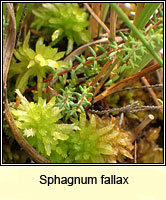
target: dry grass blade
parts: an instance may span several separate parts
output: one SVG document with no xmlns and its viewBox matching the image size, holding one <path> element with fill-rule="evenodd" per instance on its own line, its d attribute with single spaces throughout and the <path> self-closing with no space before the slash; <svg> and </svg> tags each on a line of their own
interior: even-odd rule
<svg viewBox="0 0 166 200">
<path fill-rule="evenodd" d="M 4 42 L 3 49 L 3 83 L 4 87 L 6 87 L 6 83 L 9 67 L 13 51 L 15 43 L 16 33 L 16 26 L 15 15 L 13 9 L 13 7 L 11 3 L 6 3 L 6 5 L 7 9 L 10 14 L 10 19 L 9 24 L 6 29 L 6 34 L 7 34 Z"/>
<path fill-rule="evenodd" d="M 116 26 L 117 18 L 117 14 L 113 8 L 111 8 L 110 21 L 110 39 L 111 37 L 114 41 L 116 37 Z"/>
<path fill-rule="evenodd" d="M 100 20 L 100 19 L 94 12 L 90 7 L 88 4 L 89 3 L 84 3 L 84 4 L 88 10 L 91 14 L 98 22 L 109 35 L 110 31 L 106 25 L 101 21 L 103 20 Z"/>
<path fill-rule="evenodd" d="M 28 154 L 32 160 L 36 161 L 38 163 L 49 163 L 49 161 L 38 153 L 25 139 L 18 129 L 15 123 L 9 108 L 7 97 L 7 93 L 6 82 L 10 64 L 11 58 L 12 56 L 15 43 L 16 35 L 16 23 L 15 16 L 12 3 L 6 3 L 6 6 L 8 11 L 10 15 L 10 19 L 9 24 L 7 28 L 7 35 L 4 43 L 3 50 L 3 74 L 4 94 L 4 114 L 7 121 L 15 138 L 18 143 Z"/>
<path fill-rule="evenodd" d="M 89 28 L 91 35 L 91 37 L 92 39 L 98 36 L 98 30 L 99 24 L 97 20 L 95 20 L 95 19 L 91 14 L 90 19 L 90 24 Z M 100 4 L 102 3 L 92 3 L 92 8 L 95 14 L 101 19 Z"/>
</svg>

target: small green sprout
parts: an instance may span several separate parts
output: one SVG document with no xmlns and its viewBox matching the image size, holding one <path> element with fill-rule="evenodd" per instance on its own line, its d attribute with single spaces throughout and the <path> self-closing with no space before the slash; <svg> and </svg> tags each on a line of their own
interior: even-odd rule
<svg viewBox="0 0 166 200">
<path fill-rule="evenodd" d="M 30 32 L 29 31 L 25 39 L 22 47 L 20 46 L 18 50 L 14 50 L 14 57 L 21 62 L 16 62 L 16 60 L 11 63 L 11 67 L 9 76 L 10 78 L 16 74 L 18 74 L 19 75 L 16 82 L 16 88 L 20 90 L 23 94 L 27 86 L 28 82 L 29 79 L 34 77 L 37 76 L 37 82 L 38 96 L 42 98 L 42 94 L 43 78 L 47 77 L 46 76 L 46 73 L 51 72 L 56 73 L 56 69 L 62 68 L 60 67 L 66 63 L 63 61 L 57 61 L 60 59 L 64 56 L 65 52 L 56 52 L 59 50 L 56 48 L 52 48 L 49 46 L 45 46 L 45 44 L 43 44 L 44 40 L 41 36 L 36 43 L 36 49 L 35 51 L 29 47 L 28 43 L 29 43 L 30 36 Z"/>
</svg>

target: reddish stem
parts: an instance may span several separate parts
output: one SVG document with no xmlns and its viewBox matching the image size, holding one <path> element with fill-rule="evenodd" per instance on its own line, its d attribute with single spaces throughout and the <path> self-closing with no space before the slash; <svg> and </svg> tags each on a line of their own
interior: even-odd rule
<svg viewBox="0 0 166 200">
<path fill-rule="evenodd" d="M 77 68 L 77 66 L 81 63 L 77 64 L 69 69 L 64 70 L 58 73 L 57 76 L 60 76 L 73 70 Z M 34 89 L 38 88 L 37 87 L 37 84 L 35 85 L 30 88 L 26 90 L 25 90 L 24 94 L 26 94 Z M 43 83 L 45 83 L 52 80 L 54 76 L 55 75 L 52 75 L 47 78 L 43 80 Z M 94 60 L 90 60 L 89 61 L 85 61 L 83 64 L 82 62 L 83 66 L 85 66 L 93 62 Z M 114 51 L 110 51 L 106 53 L 106 57 L 107 56 Z M 95 62 L 96 61 L 98 61 L 100 56 L 99 56 L 95 58 Z M 121 48 L 116 49 L 118 50 Z"/>
</svg>

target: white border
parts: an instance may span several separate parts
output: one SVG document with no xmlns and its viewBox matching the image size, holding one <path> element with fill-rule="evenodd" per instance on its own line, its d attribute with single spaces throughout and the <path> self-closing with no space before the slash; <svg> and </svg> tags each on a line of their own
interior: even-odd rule
<svg viewBox="0 0 166 200">
<path fill-rule="evenodd" d="M 0 165 L 3 166 L 165 166 L 165 143 L 165 36 L 164 38 L 163 45 L 164 43 L 163 50 L 163 59 L 164 63 L 163 72 L 163 109 L 164 119 L 163 117 L 164 123 L 164 128 L 163 132 L 164 136 L 164 145 L 163 149 L 164 163 L 160 164 L 154 164 L 156 163 L 150 164 L 127 164 L 112 164 L 108 163 L 102 164 L 57 164 L 59 163 L 55 164 L 3 164 L 2 161 L 2 126 L 3 120 L 2 116 L 3 116 L 2 110 L 3 94 L 3 77 L 2 68 L 1 71 L 1 113 L 1 160 Z M 2 15 L 3 11 L 3 7 L 2 3 L 11 3 L 20 2 L 20 1 L 1 1 L 1 66 L 3 66 L 3 43 L 3 17 Z M 24 1 L 22 2 L 22 0 L 21 3 L 43 3 L 46 2 L 48 3 L 49 1 Z M 84 3 L 81 1 L 62 1 L 60 2 L 73 3 Z M 163 22 L 164 27 L 163 32 L 164 30 L 164 37 L 165 35 L 165 15 L 163 17 L 164 21 Z M 164 4 L 163 14 L 165 14 L 165 5 L 165 1 L 159 1 Z M 128 3 L 138 3 L 136 2 L 140 3 L 140 1 L 130 1 L 125 2 Z M 117 1 L 114 3 L 124 3 L 124 1 Z M 87 3 L 92 2 L 96 3 L 100 1 L 89 1 L 89 2 Z M 59 2 L 61 1 L 50 1 L 51 2 L 49 3 Z M 102 1 L 102 3 L 108 3 L 108 1 Z M 147 2 L 157 2 L 155 1 L 149 1 Z M 146 3 L 147 1 L 141 1 Z"/>
</svg>

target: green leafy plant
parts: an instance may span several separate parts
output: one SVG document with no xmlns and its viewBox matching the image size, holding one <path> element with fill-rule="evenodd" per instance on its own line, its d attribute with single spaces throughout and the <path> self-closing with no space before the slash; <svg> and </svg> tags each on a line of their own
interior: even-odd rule
<svg viewBox="0 0 166 200">
<path fill-rule="evenodd" d="M 133 151 L 134 147 L 133 144 L 134 138 L 131 132 L 119 127 L 118 122 L 119 121 L 118 117 L 116 118 L 112 117 L 112 118 L 107 117 L 99 118 L 99 117 L 95 115 L 96 125 L 96 129 L 100 130 L 99 131 L 99 142 L 98 146 L 100 154 L 103 155 L 104 159 L 106 163 L 111 163 L 124 162 L 124 159 L 128 158 L 132 160 L 133 158 Z"/>
<path fill-rule="evenodd" d="M 42 98 L 42 93 L 43 79 L 46 75 L 46 73 L 51 72 L 52 72 L 56 73 L 56 69 L 59 69 L 65 63 L 62 61 L 57 61 L 60 59 L 64 56 L 65 52 L 56 52 L 59 50 L 56 48 L 51 48 L 50 46 L 46 46 L 43 43 L 44 40 L 41 36 L 36 43 L 36 51 L 30 48 L 29 47 L 28 43 L 30 38 L 30 31 L 25 38 L 22 48 L 21 45 L 18 50 L 14 50 L 14 55 L 20 62 L 17 63 L 15 59 L 12 60 L 9 77 L 10 79 L 13 75 L 18 74 L 18 76 L 15 87 L 21 91 L 22 92 L 24 92 L 28 83 L 28 80 L 33 77 L 37 76 L 37 82 L 38 96 Z"/>
<path fill-rule="evenodd" d="M 137 28 L 134 24 L 132 24 L 122 10 L 114 3 L 110 3 L 110 4 L 113 8 L 123 20 L 126 24 L 131 30 L 135 35 L 135 37 L 139 37 L 138 38 L 143 44 L 147 49 L 152 56 L 156 59 L 161 66 L 163 66 L 163 63 L 161 59 L 154 50 L 154 49 L 151 48 L 151 47 L 146 40 L 144 36 Z M 154 10 L 152 8 L 151 14 L 153 14 Z M 156 8 L 160 5 L 158 4 L 157 3 L 157 7 L 154 8 Z M 148 11 L 148 15 L 150 14 Z M 137 26 L 139 26 L 138 23 Z M 151 7 L 153 6 L 152 4 Z"/>
<path fill-rule="evenodd" d="M 59 140 L 67 140 L 71 131 L 79 129 L 75 124 L 65 124 L 59 121 L 62 117 L 61 113 L 60 115 L 61 110 L 53 105 L 55 105 L 55 97 L 52 98 L 48 103 L 40 97 L 38 103 L 31 102 L 29 103 L 25 97 L 23 97 L 19 90 L 16 90 L 17 95 L 21 98 L 21 102 L 16 110 L 11 105 L 11 111 L 15 119 L 16 124 L 21 131 L 24 136 L 25 136 L 32 146 L 33 146 L 43 155 L 47 157 L 50 156 L 52 150 L 54 150 L 59 142 Z"/>
<path fill-rule="evenodd" d="M 106 120 L 102 122 L 102 120 L 94 115 L 89 115 L 89 120 L 86 119 L 86 114 L 81 112 L 80 119 L 73 119 L 74 124 L 65 124 L 60 121 L 61 117 L 62 119 L 61 111 L 62 110 L 55 106 L 55 96 L 46 104 L 46 100 L 39 98 L 38 103 L 28 102 L 26 98 L 22 95 L 18 89 L 16 91 L 17 95 L 21 98 L 21 102 L 17 109 L 10 103 L 10 108 L 15 120 L 17 126 L 30 144 L 37 149 L 37 151 L 47 158 L 52 162 L 87 163 L 91 163 L 104 162 L 105 156 L 112 156 L 114 157 L 120 154 L 124 155 L 132 159 L 132 155 L 128 151 L 132 149 L 132 144 L 128 145 L 131 139 L 127 138 L 128 133 L 121 133 L 119 130 L 117 125 L 115 126 L 114 122 L 111 123 Z M 130 149 L 126 150 L 123 147 L 127 146 Z M 118 134 L 122 134 L 120 137 L 122 137 L 120 140 Z M 124 135 L 126 139 L 124 141 Z M 117 141 L 115 143 L 115 137 Z"/>
<path fill-rule="evenodd" d="M 113 42 L 110 38 L 110 40 L 112 44 L 111 45 L 109 44 L 110 49 L 111 48 L 115 50 L 109 55 L 114 55 L 114 52 L 117 56 L 117 59 L 121 61 L 117 69 L 116 69 L 111 72 L 114 76 L 115 77 L 106 84 L 107 85 L 111 84 L 110 85 L 114 82 L 116 82 L 122 79 L 123 78 L 130 76 L 142 70 L 153 58 L 154 57 L 162 67 L 163 63 L 161 59 L 157 54 L 162 48 L 163 46 L 163 35 L 162 16 L 162 12 L 159 7 L 158 11 L 159 11 L 161 17 L 157 18 L 157 17 L 154 17 L 155 21 L 154 22 L 150 21 L 151 23 L 150 27 L 146 32 L 144 27 L 148 21 L 149 18 L 153 13 L 159 5 L 155 4 L 155 6 L 154 6 L 150 4 L 148 5 L 143 9 L 152 11 L 147 13 L 148 17 L 146 15 L 146 21 L 143 15 L 139 16 L 139 23 L 136 23 L 136 27 L 132 24 L 130 22 L 120 8 L 115 4 L 111 4 L 113 7 L 118 13 L 122 18 L 126 24 L 130 27 L 133 32 L 132 33 L 125 36 L 121 32 L 120 34 L 123 40 L 124 40 L 124 44 L 117 45 L 114 40 Z M 144 22 L 143 23 L 140 19 L 144 18 Z M 138 26 L 141 29 L 137 29 Z M 161 23 L 160 25 L 155 25 L 158 24 Z M 155 12 L 154 15 L 155 16 Z"/>
<path fill-rule="evenodd" d="M 75 89 L 76 88 L 66 87 L 65 90 L 61 89 L 62 93 L 62 95 L 59 95 L 58 98 L 57 97 L 59 103 L 58 103 L 55 105 L 61 109 L 62 109 L 63 115 L 66 115 L 66 119 L 67 119 L 71 116 L 72 116 L 77 119 L 78 117 L 77 113 L 79 112 L 80 114 L 81 112 L 83 113 L 85 112 L 84 107 L 89 105 L 92 104 L 88 101 L 87 97 L 88 98 L 93 96 L 93 94 L 89 92 L 92 87 L 88 87 L 88 89 L 85 85 L 84 87 L 80 86 L 79 87 L 81 93 L 76 92 Z"/>
<path fill-rule="evenodd" d="M 89 121 L 87 118 L 85 113 L 81 113 L 79 121 L 74 119 L 73 118 L 73 122 L 80 128 L 70 134 L 68 139 L 64 141 L 60 141 L 60 142 L 57 146 L 56 150 L 51 153 L 50 159 L 52 162 L 59 163 L 110 163 L 123 162 L 125 158 L 133 159 L 132 152 L 134 147 L 132 143 L 133 143 L 133 135 L 129 132 L 118 127 L 118 119 L 114 119 L 106 118 L 102 119 L 94 115 L 89 115 Z"/>
<path fill-rule="evenodd" d="M 50 158 L 52 162 L 69 163 L 100 163 L 104 162 L 103 158 L 99 151 L 98 146 L 99 139 L 98 130 L 94 130 L 94 125 L 93 127 L 94 121 L 94 116 L 91 116 L 89 121 L 86 118 L 86 114 L 81 113 L 79 120 L 74 120 L 73 118 L 74 123 L 80 128 L 74 132 L 72 132 L 69 136 L 68 140 L 61 142 L 58 147 L 54 152 L 52 152 L 51 158 Z"/>
<path fill-rule="evenodd" d="M 125 22 L 131 26 L 135 28 L 131 30 L 133 30 L 139 35 L 131 34 L 127 34 L 119 33 L 125 43 L 119 44 L 119 45 L 109 37 L 111 44 L 108 45 L 112 51 L 108 51 L 108 50 L 100 45 L 97 45 L 98 49 L 99 49 L 103 52 L 98 58 L 93 48 L 89 47 L 92 56 L 87 58 L 85 63 L 81 57 L 75 56 L 76 59 L 84 65 L 84 70 L 88 68 L 85 67 L 87 61 L 92 61 L 94 63 L 90 65 L 91 72 L 94 66 L 95 70 L 98 62 L 102 61 L 106 61 L 110 58 L 116 55 L 117 59 L 111 65 L 108 71 L 104 74 L 103 80 L 105 80 L 109 77 L 109 73 L 113 75 L 113 78 L 106 83 L 105 86 L 111 85 L 115 82 L 132 75 L 140 71 L 155 57 L 158 61 L 162 67 L 162 61 L 157 54 L 161 50 L 163 46 L 163 35 L 162 16 L 162 12 L 159 7 L 158 10 L 161 17 L 156 17 L 155 13 L 153 14 L 154 10 L 160 5 L 155 5 L 155 8 L 153 5 L 148 5 L 148 10 L 149 6 L 153 7 L 150 10 L 154 17 L 154 21 L 150 20 L 151 25 L 149 29 L 145 31 L 144 25 L 148 22 L 150 13 L 148 11 L 148 17 L 146 17 L 146 23 L 144 22 L 141 26 L 138 22 L 137 25 L 142 30 L 138 30 L 135 26 L 130 25 L 130 22 L 124 14 Z M 118 62 L 118 66 L 115 70 L 114 67 Z M 123 13 L 121 10 L 119 12 Z M 139 22 L 142 23 L 142 21 Z"/>
<path fill-rule="evenodd" d="M 75 122 L 72 124 L 65 124 L 60 121 L 61 117 L 62 119 L 61 111 L 62 110 L 55 106 L 55 96 L 46 104 L 46 100 L 39 98 L 38 104 L 33 102 L 29 103 L 25 97 L 24 98 L 18 89 L 16 92 L 21 99 L 21 102 L 16 110 L 13 106 L 11 102 L 10 108 L 15 120 L 17 126 L 21 131 L 24 136 L 31 145 L 36 148 L 38 152 L 39 152 L 46 157 L 52 162 L 61 162 L 78 163 L 102 161 L 103 160 L 100 154 L 97 146 L 98 144 L 98 133 L 93 130 L 94 116 L 92 116 L 90 121 L 86 120 L 86 114 L 80 114 L 80 120 L 72 120 Z"/>
<path fill-rule="evenodd" d="M 87 22 L 88 15 L 87 13 L 83 11 L 83 9 L 79 7 L 77 3 L 44 3 L 36 9 L 32 11 L 35 16 L 34 22 L 32 23 L 32 27 L 34 27 L 38 30 L 42 30 L 43 31 L 49 35 L 51 34 L 52 40 L 52 44 L 50 45 L 54 45 L 59 41 L 63 39 L 61 38 L 67 37 L 68 41 L 67 51 L 66 54 L 68 54 L 72 51 L 74 42 L 78 45 L 89 41 L 89 34 L 86 28 L 89 24 L 88 20 Z"/>
<path fill-rule="evenodd" d="M 117 121 L 113 120 L 110 124 L 110 119 L 104 119 L 104 121 L 98 117 L 94 115 L 89 115 L 90 120 L 87 120 L 85 112 L 80 114 L 80 119 L 73 119 L 74 124 L 65 124 L 60 121 L 62 117 L 61 113 L 61 109 L 55 107 L 55 96 L 46 104 L 46 100 L 39 98 L 38 103 L 31 102 L 29 103 L 25 97 L 24 98 L 18 89 L 16 92 L 21 99 L 21 102 L 16 110 L 11 103 L 11 111 L 15 119 L 16 124 L 24 136 L 31 145 L 37 149 L 37 151 L 47 158 L 52 162 L 65 163 L 99 163 L 106 162 L 103 160 L 110 160 L 107 162 L 115 162 L 120 159 L 119 155 L 123 155 L 132 159 L 132 156 L 130 152 L 133 148 L 132 143 L 132 137 L 127 131 L 126 133 L 118 128 Z"/>
<path fill-rule="evenodd" d="M 121 62 L 121 64 L 117 69 L 112 71 L 113 72 L 111 73 L 116 75 L 112 81 L 121 80 L 119 79 L 123 77 L 127 77 L 136 73 L 144 68 L 146 64 L 148 64 L 153 57 L 151 56 L 144 45 L 140 41 L 129 35 L 128 37 L 125 36 L 121 34 L 122 37 L 125 41 L 125 43 L 120 45 L 114 44 L 110 45 L 108 45 L 116 50 L 112 53 L 116 52 L 118 58 Z M 159 28 L 154 30 L 152 25 L 147 34 L 145 32 L 145 38 L 148 42 L 149 46 L 156 52 L 158 52 L 163 46 L 163 31 L 162 27 Z"/>
<path fill-rule="evenodd" d="M 139 105 L 146 105 L 145 96 L 142 100 L 140 97 L 146 95 L 136 95 L 133 91 L 127 92 L 126 97 L 124 93 L 116 94 L 111 98 L 109 89 L 120 80 L 130 76 L 140 71 L 154 58 L 162 67 L 163 63 L 158 53 L 163 46 L 163 36 L 162 11 L 158 8 L 161 3 L 153 4 L 146 3 L 137 21 L 131 24 L 130 21 L 117 4 L 111 3 L 106 5 L 113 8 L 131 30 L 131 32 L 127 34 L 120 33 L 122 40 L 117 43 L 110 38 L 108 38 L 110 42 L 108 45 L 98 45 L 92 47 L 88 44 L 90 54 L 85 58 L 87 52 L 83 55 L 77 56 L 78 54 L 74 56 L 75 60 L 70 59 L 66 62 L 62 61 L 65 52 L 58 52 L 58 48 L 53 48 L 64 38 L 68 38 L 67 55 L 72 51 L 74 42 L 78 45 L 88 41 L 88 33 L 86 29 L 88 25 L 88 15 L 78 4 L 72 3 L 44 3 L 32 11 L 35 16 L 31 27 L 41 31 L 32 30 L 34 34 L 44 35 L 48 35 L 52 38 L 52 42 L 46 46 L 43 37 L 39 38 L 36 43 L 35 50 L 29 47 L 30 33 L 27 34 L 22 46 L 15 50 L 12 60 L 8 79 L 16 78 L 16 93 L 22 102 L 10 103 L 10 108 L 15 120 L 16 125 L 27 140 L 33 147 L 52 163 L 116 163 L 133 162 L 134 156 L 134 147 L 133 142 L 137 140 L 130 131 L 130 118 L 140 122 L 145 119 L 144 115 L 133 114 L 129 112 L 125 115 L 125 125 L 128 129 L 124 129 L 123 124 L 119 127 L 121 119 L 117 116 L 117 112 L 112 115 L 117 117 L 104 115 L 110 107 L 114 107 L 120 110 L 119 106 L 123 104 L 128 104 L 140 98 Z M 37 89 L 38 99 L 37 104 L 31 100 L 37 97 L 29 95 L 30 102 L 22 95 L 27 88 L 36 84 L 36 76 L 37 78 Z M 103 114 L 102 118 L 88 113 L 87 107 L 91 105 L 91 101 L 96 114 L 97 113 Z M 21 4 L 16 18 L 17 24 L 17 29 L 23 6 Z M 158 102 L 162 104 L 162 96 L 158 96 Z M 8 83 L 9 91 L 13 90 Z M 125 79 L 122 86 L 125 87 L 126 81 Z M 44 86 L 43 82 L 48 82 Z M 52 95 L 58 96 L 53 98 Z M 11 154 L 9 154 L 11 161 Z M 52 75 L 46 78 L 50 74 Z"/>
</svg>

